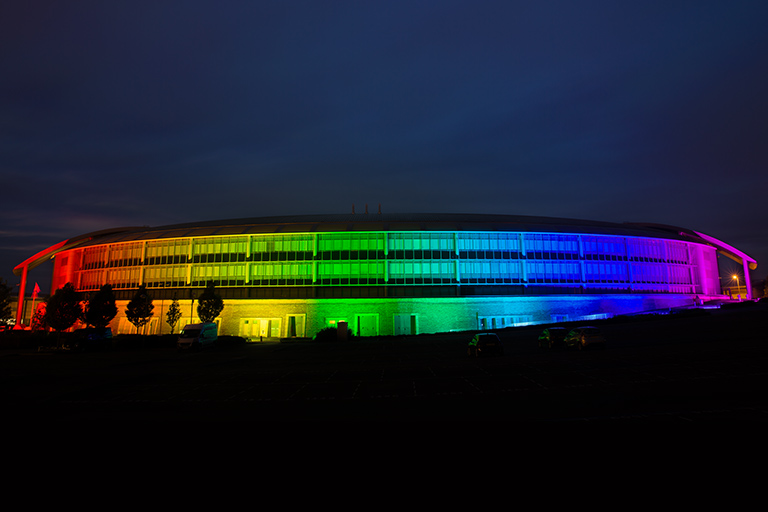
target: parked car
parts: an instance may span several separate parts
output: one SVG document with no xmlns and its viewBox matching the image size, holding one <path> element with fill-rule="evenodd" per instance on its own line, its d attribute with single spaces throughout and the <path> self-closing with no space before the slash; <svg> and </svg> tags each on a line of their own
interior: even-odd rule
<svg viewBox="0 0 768 512">
<path fill-rule="evenodd" d="M 470 342 L 469 342 L 467 351 L 469 355 L 481 356 L 482 355 L 503 355 L 503 347 L 497 333 L 479 333 L 474 335 Z"/>
<path fill-rule="evenodd" d="M 184 327 L 178 338 L 177 345 L 178 349 L 198 349 L 215 343 L 218 339 L 217 332 L 217 323 L 199 323 L 197 324 L 189 324 Z"/>
<path fill-rule="evenodd" d="M 564 340 L 568 330 L 563 327 L 549 327 L 542 331 L 538 338 L 538 344 L 541 349 L 550 349 L 560 347 L 564 347 Z"/>
<path fill-rule="evenodd" d="M 580 350 L 591 347 L 605 348 L 606 341 L 600 330 L 591 326 L 585 326 L 573 329 L 567 334 L 564 341 L 567 348 L 577 348 Z"/>
</svg>

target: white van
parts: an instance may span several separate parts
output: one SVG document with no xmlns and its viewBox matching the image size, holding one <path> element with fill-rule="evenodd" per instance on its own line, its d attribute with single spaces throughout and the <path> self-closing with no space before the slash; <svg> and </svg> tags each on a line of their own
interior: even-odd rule
<svg viewBox="0 0 768 512">
<path fill-rule="evenodd" d="M 217 339 L 217 323 L 199 323 L 197 324 L 189 324 L 185 326 L 178 338 L 177 345 L 178 349 L 188 349 L 190 348 L 197 349 L 214 344 Z"/>
</svg>

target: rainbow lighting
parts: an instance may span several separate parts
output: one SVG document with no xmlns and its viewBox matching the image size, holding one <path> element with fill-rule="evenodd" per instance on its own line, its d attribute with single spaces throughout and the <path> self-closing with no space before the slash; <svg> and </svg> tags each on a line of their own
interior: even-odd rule
<svg viewBox="0 0 768 512">
<path fill-rule="evenodd" d="M 180 324 L 197 322 L 194 299 L 210 281 L 226 303 L 218 321 L 221 333 L 262 340 L 312 336 L 322 328 L 343 323 L 357 336 L 394 335 L 500 328 L 517 325 L 591 319 L 682 306 L 723 298 L 717 262 L 718 251 L 743 264 L 745 271 L 756 268 L 755 260 L 734 248 L 707 235 L 678 227 L 646 224 L 618 224 L 568 219 L 497 215 L 432 214 L 363 214 L 271 217 L 207 222 L 151 228 L 120 228 L 91 233 L 63 241 L 19 264 L 13 272 L 22 276 L 22 297 L 28 270 L 53 257 L 52 291 L 70 281 L 84 296 L 108 282 L 117 293 L 119 313 L 112 323 L 113 333 L 134 332 L 124 316 L 125 306 L 140 285 L 146 286 L 155 301 L 155 314 L 146 331 L 153 334 L 169 334 L 164 315 L 173 298 L 178 298 L 184 315 Z"/>
</svg>

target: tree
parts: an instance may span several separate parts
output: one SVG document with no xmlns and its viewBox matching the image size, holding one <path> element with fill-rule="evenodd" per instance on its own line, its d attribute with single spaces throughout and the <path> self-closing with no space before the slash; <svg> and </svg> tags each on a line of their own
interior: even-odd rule
<svg viewBox="0 0 768 512">
<path fill-rule="evenodd" d="M 118 310 L 115 301 L 115 297 L 110 284 L 104 284 L 96 294 L 87 302 L 84 315 L 84 320 L 86 324 L 99 328 L 105 328 L 117 314 Z"/>
<path fill-rule="evenodd" d="M 148 323 L 153 315 L 154 306 L 151 298 L 147 292 L 145 285 L 141 285 L 136 293 L 127 306 L 125 311 L 127 319 L 137 328 L 137 331 Z"/>
<path fill-rule="evenodd" d="M 198 302 L 197 313 L 200 320 L 205 323 L 214 321 L 219 315 L 223 309 L 224 306 L 222 298 L 215 292 L 215 286 L 213 282 L 209 282 L 204 291 L 198 298 Z"/>
<path fill-rule="evenodd" d="M 180 307 L 178 300 L 174 296 L 174 298 L 166 314 L 166 321 L 171 329 L 171 333 L 175 332 L 175 328 L 182 315 Z"/>
<path fill-rule="evenodd" d="M 8 325 L 12 319 L 13 315 L 10 303 L 11 299 L 10 298 L 12 288 L 8 286 L 6 281 L 0 277 L 0 325 Z"/>
<path fill-rule="evenodd" d="M 57 331 L 57 335 L 60 335 L 61 331 L 68 329 L 82 316 L 82 307 L 76 291 L 73 285 L 68 282 L 62 287 L 56 290 L 53 296 L 49 297 L 46 301 L 44 319 L 46 324 Z"/>
</svg>

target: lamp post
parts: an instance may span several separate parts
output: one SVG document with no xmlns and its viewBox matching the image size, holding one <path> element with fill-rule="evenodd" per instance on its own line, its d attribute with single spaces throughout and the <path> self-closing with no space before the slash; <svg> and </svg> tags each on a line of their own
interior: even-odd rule
<svg viewBox="0 0 768 512">
<path fill-rule="evenodd" d="M 741 295 L 740 290 L 739 279 L 738 275 L 733 275 L 733 279 L 735 279 L 737 284 L 737 292 L 739 301 L 741 301 Z"/>
</svg>

